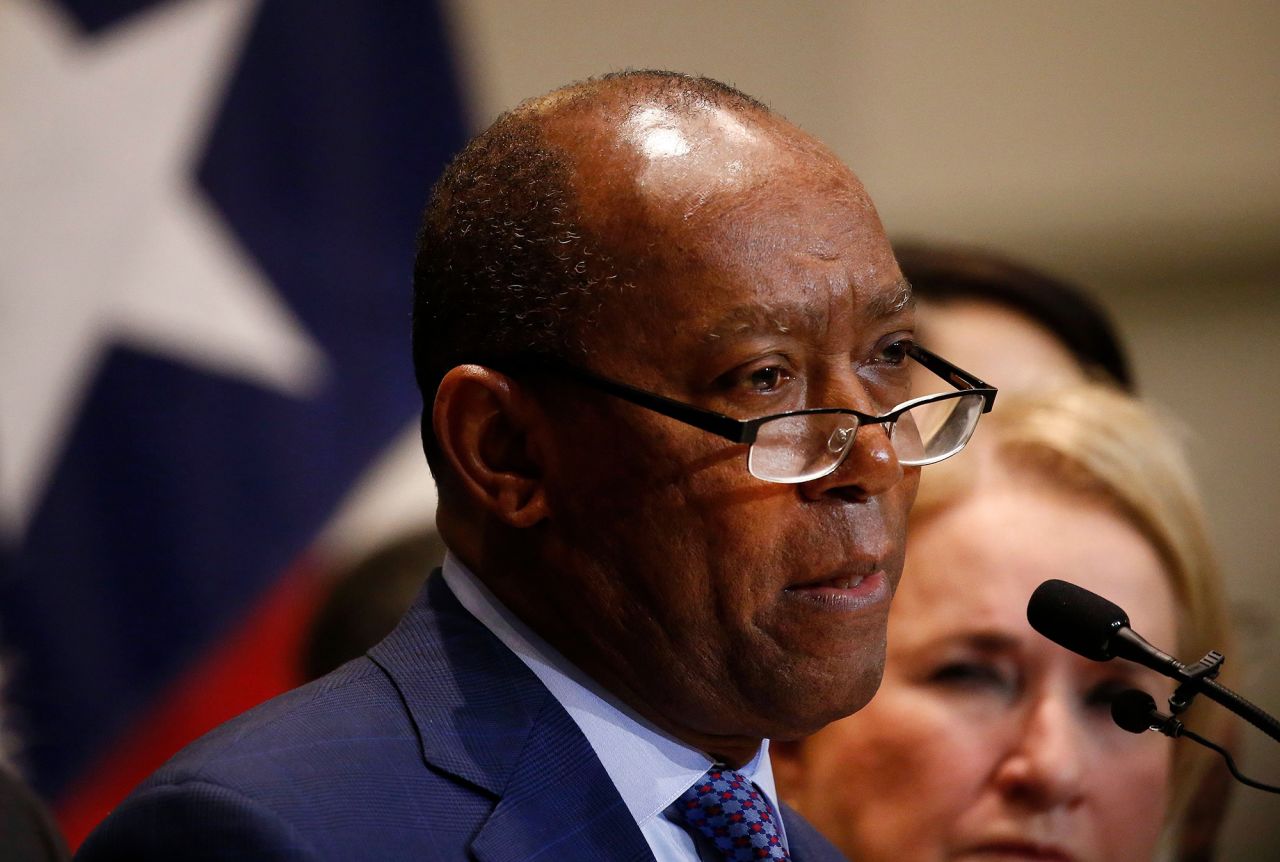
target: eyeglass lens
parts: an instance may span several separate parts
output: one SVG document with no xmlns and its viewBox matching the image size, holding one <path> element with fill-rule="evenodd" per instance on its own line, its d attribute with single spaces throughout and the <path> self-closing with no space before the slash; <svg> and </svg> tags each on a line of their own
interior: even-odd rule
<svg viewBox="0 0 1280 862">
<path fill-rule="evenodd" d="M 968 441 L 980 417 L 985 402 L 981 394 L 962 394 L 957 397 L 920 404 L 901 415 L 892 429 L 890 438 L 900 463 L 906 466 L 920 466 L 942 460 L 960 450 Z"/>
<path fill-rule="evenodd" d="M 819 413 L 783 417 L 761 424 L 749 453 L 748 468 L 753 475 L 767 481 L 793 483 L 803 482 L 826 475 L 843 460 L 853 441 L 858 425 L 856 417 L 846 414 L 825 414 Z M 900 463 L 906 466 L 920 466 L 942 460 L 963 448 L 974 430 L 984 405 L 983 395 L 974 393 L 962 393 L 954 397 L 917 405 L 899 416 L 890 431 L 890 440 Z"/>
<path fill-rule="evenodd" d="M 796 416 L 781 417 L 761 425 L 749 454 L 748 469 L 753 475 L 766 481 L 801 482 L 822 476 L 839 463 L 852 443 L 858 426 L 857 418 L 847 414 L 804 414 Z"/>
</svg>

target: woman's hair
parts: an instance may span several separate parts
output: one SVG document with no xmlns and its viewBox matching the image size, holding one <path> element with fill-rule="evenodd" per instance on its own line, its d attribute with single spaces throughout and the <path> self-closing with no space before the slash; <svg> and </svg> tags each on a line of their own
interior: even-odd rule
<svg viewBox="0 0 1280 862">
<path fill-rule="evenodd" d="M 915 522 L 961 499 L 990 477 L 1047 481 L 1071 494 L 1082 495 L 1111 507 L 1145 537 L 1163 561 L 1179 610 L 1177 654 L 1183 661 L 1196 661 L 1210 649 L 1230 650 L 1221 574 L 1207 534 L 1206 518 L 1181 446 L 1172 433 L 1172 425 L 1139 401 L 1108 386 L 1090 383 L 1037 395 L 1007 397 L 982 421 L 969 452 L 924 472 L 912 518 Z M 1184 742 L 1175 747 L 1169 824 L 1176 828 L 1214 755 Z M 1186 716 L 1190 724 L 1211 739 L 1223 737 L 1225 712 L 1198 702 Z"/>
</svg>

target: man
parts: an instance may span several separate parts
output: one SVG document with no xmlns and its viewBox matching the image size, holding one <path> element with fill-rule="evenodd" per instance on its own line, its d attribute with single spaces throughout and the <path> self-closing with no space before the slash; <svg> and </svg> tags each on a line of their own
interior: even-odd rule
<svg viewBox="0 0 1280 862">
<path fill-rule="evenodd" d="M 236 719 L 188 748 L 135 793 L 90 840 L 82 858 L 621 859 L 840 858 L 800 817 L 775 807 L 766 739 L 803 735 L 866 704 L 881 677 L 887 607 L 902 566 L 904 525 L 921 464 L 958 450 L 992 394 L 951 391 L 942 433 L 915 432 L 933 402 L 890 424 L 876 420 L 908 397 L 909 355 L 968 389 L 982 384 L 910 344 L 913 307 L 873 208 L 856 178 L 823 146 L 745 95 L 713 81 L 640 71 L 574 85 L 524 104 L 473 140 L 446 171 L 427 210 L 415 278 L 415 363 L 427 406 L 423 435 L 441 497 L 437 523 L 451 553 L 399 627 L 366 657 Z"/>
</svg>

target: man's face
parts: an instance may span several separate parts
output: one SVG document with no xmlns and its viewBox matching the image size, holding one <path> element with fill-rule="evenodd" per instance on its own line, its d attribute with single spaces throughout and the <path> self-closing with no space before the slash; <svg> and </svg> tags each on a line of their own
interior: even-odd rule
<svg viewBox="0 0 1280 862">
<path fill-rule="evenodd" d="M 567 621 L 551 640 L 574 661 L 665 728 L 714 752 L 714 739 L 802 735 L 861 707 L 874 693 L 882 671 L 888 603 L 901 572 L 905 519 L 916 490 L 917 470 L 899 467 L 881 426 L 860 429 L 845 464 L 829 477 L 797 485 L 768 484 L 747 473 L 747 447 L 598 393 L 567 384 L 548 387 L 544 401 L 555 431 L 545 479 L 550 507 L 548 553 L 559 575 L 535 586 L 545 615 Z M 609 249 L 635 276 L 609 292 L 588 337 L 589 365 L 598 373 L 739 419 L 808 407 L 848 407 L 879 414 L 909 397 L 908 367 L 894 344 L 911 335 L 914 319 L 897 266 L 874 211 L 854 177 L 827 153 L 787 126 L 750 124 L 718 111 L 678 118 L 656 109 L 633 109 L 608 155 L 581 162 L 582 204 L 594 224 L 606 224 Z"/>
</svg>

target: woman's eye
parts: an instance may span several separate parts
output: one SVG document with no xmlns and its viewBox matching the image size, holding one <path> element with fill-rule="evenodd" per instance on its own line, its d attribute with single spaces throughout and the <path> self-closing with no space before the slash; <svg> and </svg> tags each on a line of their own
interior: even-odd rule
<svg viewBox="0 0 1280 862">
<path fill-rule="evenodd" d="M 1133 683 L 1119 680 L 1110 680 L 1097 684 L 1086 692 L 1084 700 L 1086 706 L 1109 711 L 1112 703 L 1118 695 L 1127 690 L 1135 687 Z"/>
<path fill-rule="evenodd" d="M 973 662 L 955 662 L 940 666 L 930 676 L 931 681 L 939 684 L 961 688 L 996 688 L 1003 689 L 1009 687 L 1011 683 L 1006 674 L 992 665 Z"/>
</svg>

